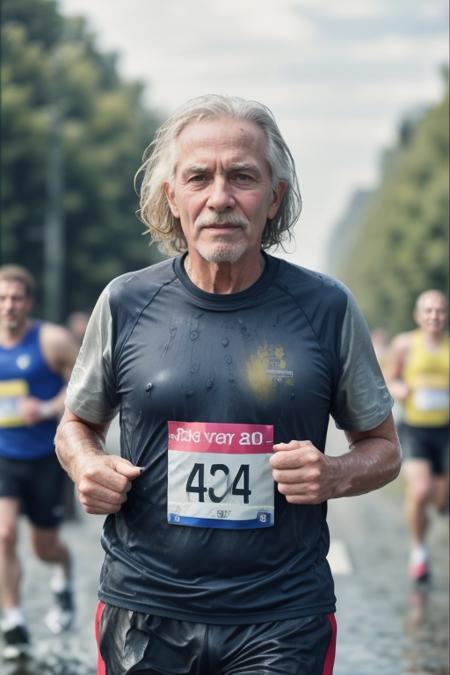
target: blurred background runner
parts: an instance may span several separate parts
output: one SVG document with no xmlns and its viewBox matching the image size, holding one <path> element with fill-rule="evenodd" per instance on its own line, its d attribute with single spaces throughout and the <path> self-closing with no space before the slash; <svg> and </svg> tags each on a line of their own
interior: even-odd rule
<svg viewBox="0 0 450 675">
<path fill-rule="evenodd" d="M 406 521 L 410 536 L 411 547 L 409 563 L 409 577 L 415 581 L 426 581 L 430 575 L 430 563 L 426 543 L 428 520 L 427 511 L 431 503 L 441 512 L 448 508 L 449 386 L 449 338 L 447 332 L 448 300 L 439 290 L 427 290 L 417 297 L 414 313 L 414 318 L 418 329 L 400 334 L 392 341 L 388 376 L 391 392 L 402 405 L 402 417 L 399 428 L 404 456 L 404 474 L 406 482 Z"/>
<path fill-rule="evenodd" d="M 51 632 L 58 633 L 71 626 L 74 608 L 72 593 L 72 562 L 69 550 L 59 537 L 58 528 L 64 515 L 63 492 L 65 477 L 56 457 L 53 442 L 58 419 L 63 409 L 66 383 L 73 366 L 77 348 L 69 332 L 60 326 L 31 320 L 29 316 L 33 305 L 34 279 L 26 269 L 16 265 L 7 265 L 0 268 L 0 586 L 2 609 L 1 629 L 4 641 L 3 658 L 16 658 L 28 650 L 29 637 L 20 596 L 21 568 L 16 549 L 19 516 L 23 513 L 29 519 L 32 548 L 42 561 L 56 565 L 53 580 L 54 605 L 44 618 Z"/>
</svg>

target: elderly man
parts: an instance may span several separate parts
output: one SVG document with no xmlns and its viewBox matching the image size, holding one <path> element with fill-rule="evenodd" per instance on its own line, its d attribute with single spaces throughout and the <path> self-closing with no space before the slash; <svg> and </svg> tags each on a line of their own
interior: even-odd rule
<svg viewBox="0 0 450 675">
<path fill-rule="evenodd" d="M 399 426 L 399 432 L 405 453 L 404 473 L 406 482 L 406 519 L 411 545 L 408 573 L 413 582 L 424 582 L 430 578 L 430 563 L 426 543 L 429 505 L 433 503 L 439 511 L 445 512 L 448 505 L 449 401 L 449 338 L 447 333 L 448 301 L 444 294 L 437 290 L 427 290 L 420 294 L 415 303 L 414 317 L 418 329 L 399 334 L 392 342 L 390 364 L 387 376 L 392 394 L 398 399 L 402 406 L 402 420 Z"/>
<path fill-rule="evenodd" d="M 133 672 L 147 673 L 316 675 L 333 672 L 335 640 L 333 579 L 326 559 L 329 543 L 325 504 L 329 498 L 357 495 L 380 487 L 398 475 L 400 451 L 391 415 L 391 401 L 378 366 L 366 326 L 349 292 L 335 281 L 268 255 L 264 250 L 289 236 L 301 208 L 293 159 L 268 108 L 254 101 L 211 95 L 190 101 L 175 112 L 158 132 L 142 168 L 141 217 L 163 249 L 180 255 L 144 270 L 127 274 L 111 282 L 102 294 L 93 313 L 71 382 L 57 441 L 59 458 L 76 484 L 82 505 L 88 513 L 108 514 L 102 539 L 106 555 L 101 576 L 97 622 L 100 672 L 117 675 Z M 329 415 L 346 431 L 350 448 L 339 458 L 326 457 L 324 451 Z M 120 409 L 121 457 L 106 455 L 103 441 L 108 424 Z"/>
</svg>

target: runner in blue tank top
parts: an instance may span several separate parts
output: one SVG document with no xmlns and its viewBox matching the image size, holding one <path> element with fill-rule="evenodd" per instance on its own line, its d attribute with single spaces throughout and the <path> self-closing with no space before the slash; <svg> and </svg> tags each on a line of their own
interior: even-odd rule
<svg viewBox="0 0 450 675">
<path fill-rule="evenodd" d="M 327 499 L 368 493 L 395 478 L 400 468 L 400 452 L 391 413 L 392 402 L 376 360 L 366 325 L 348 289 L 332 279 L 287 263 L 264 252 L 288 236 L 300 212 L 300 197 L 292 157 L 269 110 L 254 101 L 212 95 L 190 101 L 173 115 L 160 130 L 143 167 L 141 214 L 153 238 L 178 257 L 113 280 L 102 294 L 93 313 L 69 386 L 66 407 L 57 435 L 57 454 L 76 484 L 81 502 L 88 513 L 107 514 L 102 540 L 105 551 L 96 624 L 99 649 L 99 674 L 260 675 L 332 675 L 336 630 L 333 582 L 327 560 L 329 536 L 326 520 Z M 323 453 L 330 414 L 346 432 L 350 448 L 341 457 L 328 457 Z M 109 422 L 120 409 L 121 457 L 105 454 L 103 441 Z"/>
<path fill-rule="evenodd" d="M 0 266 L 0 587 L 2 602 L 1 628 L 4 641 L 3 654 L 5 658 L 15 658 L 28 649 L 29 638 L 19 592 L 20 566 L 16 550 L 17 531 L 20 512 L 24 513 L 30 521 L 32 547 L 41 560 L 56 565 L 52 585 L 55 603 L 46 616 L 47 625 L 55 633 L 69 627 L 73 613 L 70 555 L 66 545 L 59 539 L 58 528 L 63 516 L 63 496 L 64 476 L 55 454 L 54 441 L 58 418 L 64 408 L 65 386 L 75 359 L 76 347 L 68 331 L 58 326 L 33 322 L 28 318 L 31 310 L 34 281 L 27 271 L 16 265 Z"/>
</svg>

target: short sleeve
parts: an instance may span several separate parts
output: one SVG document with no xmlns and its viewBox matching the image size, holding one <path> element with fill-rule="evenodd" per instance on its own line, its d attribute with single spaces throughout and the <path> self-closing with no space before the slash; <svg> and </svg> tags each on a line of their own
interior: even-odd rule
<svg viewBox="0 0 450 675">
<path fill-rule="evenodd" d="M 348 302 L 343 321 L 339 354 L 340 362 L 340 369 L 338 381 L 333 403 L 332 414 L 338 427 L 351 431 L 367 431 L 374 428 L 383 422 L 388 416 L 392 408 L 393 402 L 386 385 L 373 348 L 367 323 L 350 292 L 346 289 L 348 296 Z"/>
<path fill-rule="evenodd" d="M 112 319 L 109 300 L 109 285 L 101 294 L 91 315 L 80 351 L 70 378 L 66 398 L 66 406 L 76 415 L 90 422 L 97 423 L 104 423 L 110 421 L 117 413 L 119 406 L 112 363 Z"/>
</svg>

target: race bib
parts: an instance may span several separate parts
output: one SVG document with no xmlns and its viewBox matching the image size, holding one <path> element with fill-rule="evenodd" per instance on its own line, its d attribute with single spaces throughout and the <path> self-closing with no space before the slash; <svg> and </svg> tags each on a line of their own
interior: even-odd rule
<svg viewBox="0 0 450 675">
<path fill-rule="evenodd" d="M 274 525 L 274 484 L 269 458 L 273 451 L 273 427 L 268 425 L 225 424 L 169 421 L 168 426 L 168 522 L 173 525 L 214 528 L 239 529 L 270 527 Z"/>
<path fill-rule="evenodd" d="M 416 408 L 421 411 L 440 411 L 447 410 L 449 406 L 449 393 L 448 389 L 440 389 L 425 388 L 419 389 L 414 393 L 414 403 Z"/>
<path fill-rule="evenodd" d="M 29 395 L 28 383 L 24 380 L 18 379 L 14 380 L 0 381 L 0 427 L 11 427 L 22 426 L 26 423 L 20 413 L 19 407 L 19 403 L 21 399 Z"/>
</svg>

